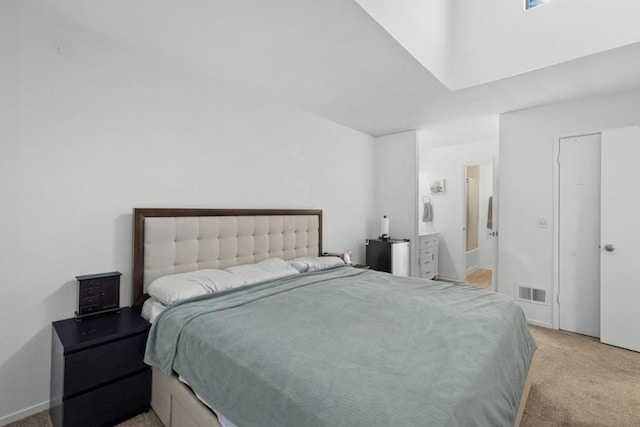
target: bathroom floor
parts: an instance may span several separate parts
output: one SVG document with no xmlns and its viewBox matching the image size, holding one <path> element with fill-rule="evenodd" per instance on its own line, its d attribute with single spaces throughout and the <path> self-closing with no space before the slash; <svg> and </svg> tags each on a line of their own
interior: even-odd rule
<svg viewBox="0 0 640 427">
<path fill-rule="evenodd" d="M 482 288 L 487 289 L 491 289 L 492 285 L 492 271 L 488 269 L 479 268 L 472 271 L 467 274 L 465 284 Z"/>
</svg>

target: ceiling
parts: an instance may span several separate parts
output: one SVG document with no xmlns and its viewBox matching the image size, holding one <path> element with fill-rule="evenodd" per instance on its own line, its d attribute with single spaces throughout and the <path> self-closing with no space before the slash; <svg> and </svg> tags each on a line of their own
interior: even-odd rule
<svg viewBox="0 0 640 427">
<path fill-rule="evenodd" d="M 42 0 L 27 3 L 43 12 L 118 43 L 209 73 L 216 80 L 244 87 L 368 134 L 376 136 L 412 129 L 431 129 L 433 137 L 453 140 L 474 137 L 475 141 L 497 137 L 497 128 L 485 125 L 500 113 L 571 99 L 621 91 L 640 87 L 640 47 L 638 43 L 497 81 L 457 91 L 447 89 L 353 1 L 337 0 L 281 0 L 274 2 L 259 0 L 237 0 L 232 2 L 217 0 L 113 0 L 106 2 L 88 2 L 81 0 Z M 468 126 L 468 136 L 456 136 L 459 126 Z M 478 133 L 474 136 L 473 126 L 478 126 Z"/>
</svg>

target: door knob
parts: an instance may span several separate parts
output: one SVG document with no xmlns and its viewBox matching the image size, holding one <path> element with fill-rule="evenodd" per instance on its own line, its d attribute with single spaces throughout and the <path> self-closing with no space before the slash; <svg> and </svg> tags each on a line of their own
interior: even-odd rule
<svg viewBox="0 0 640 427">
<path fill-rule="evenodd" d="M 606 244 L 604 247 L 605 250 L 609 252 L 611 252 L 615 251 L 615 246 L 612 244 Z"/>
</svg>

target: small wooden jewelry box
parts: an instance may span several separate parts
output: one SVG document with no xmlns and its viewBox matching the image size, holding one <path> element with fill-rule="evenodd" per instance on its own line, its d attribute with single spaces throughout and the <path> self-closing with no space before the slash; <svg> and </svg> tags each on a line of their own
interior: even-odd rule
<svg viewBox="0 0 640 427">
<path fill-rule="evenodd" d="M 76 276 L 78 283 L 78 311 L 75 313 L 77 318 L 96 315 L 119 310 L 120 279 L 121 273 L 116 271 L 107 273 L 96 274 L 80 276 Z"/>
</svg>

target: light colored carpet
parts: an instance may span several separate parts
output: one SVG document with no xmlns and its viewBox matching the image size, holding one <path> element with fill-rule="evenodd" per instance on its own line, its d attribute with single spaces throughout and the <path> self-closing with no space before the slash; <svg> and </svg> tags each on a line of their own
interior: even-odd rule
<svg viewBox="0 0 640 427">
<path fill-rule="evenodd" d="M 571 426 L 587 427 L 604 426 L 640 426 L 640 353 L 634 352 L 603 344 L 598 339 L 572 333 L 531 326 L 538 348 L 532 386 L 522 422 L 522 427 Z"/>
<path fill-rule="evenodd" d="M 163 425 L 154 412 L 151 410 L 147 413 L 143 413 L 120 424 L 117 426 L 128 427 L 163 427 Z M 9 425 L 8 427 L 53 427 L 47 410 L 34 415 L 25 419 Z"/>
<path fill-rule="evenodd" d="M 640 353 L 633 352 L 602 344 L 597 339 L 562 331 L 557 331 L 531 326 L 538 348 L 535 363 L 532 386 L 521 427 L 555 427 L 560 426 L 597 427 L 640 426 Z M 150 411 L 125 422 L 120 426 L 133 427 L 162 427 L 161 423 L 154 413 Z M 51 426 L 47 410 L 11 425 L 13 427 L 47 427 Z"/>
</svg>

